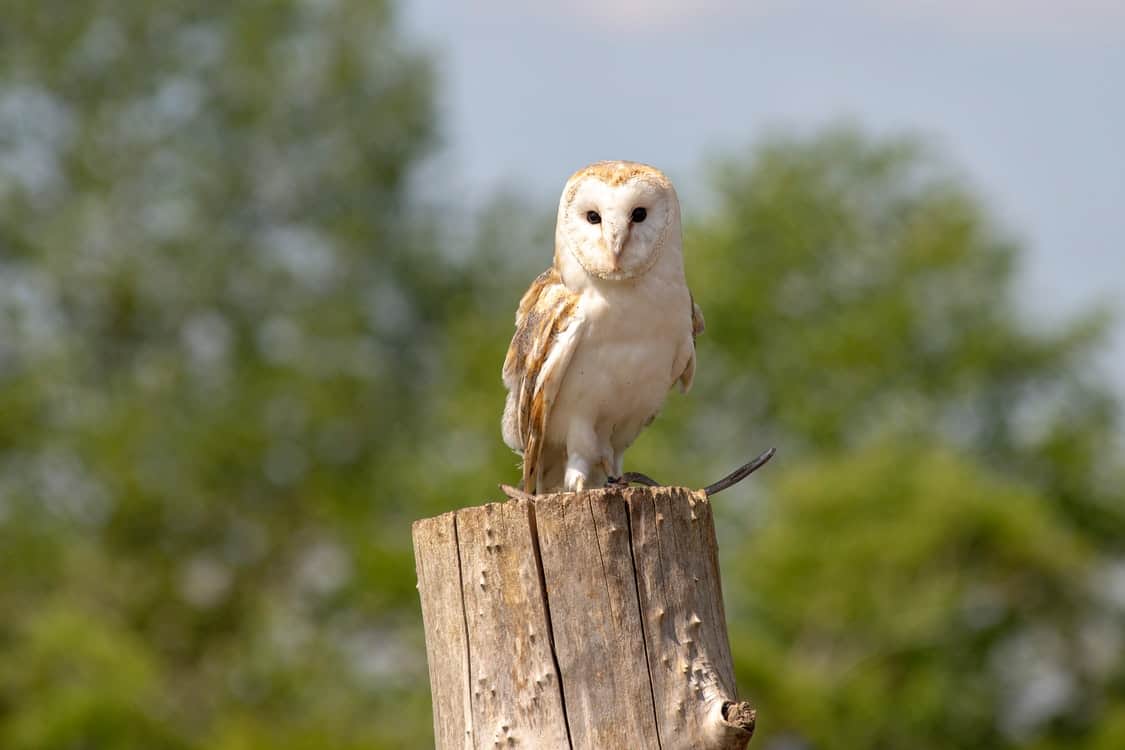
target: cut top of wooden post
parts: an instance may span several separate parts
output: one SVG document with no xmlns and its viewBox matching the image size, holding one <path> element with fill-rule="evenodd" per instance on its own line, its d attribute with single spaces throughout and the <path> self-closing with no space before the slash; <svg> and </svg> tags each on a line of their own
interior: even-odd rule
<svg viewBox="0 0 1125 750">
<path fill-rule="evenodd" d="M 618 488 L 551 495 L 475 507 L 416 522 L 413 533 L 432 691 L 436 748 L 476 748 L 697 748 L 723 750 L 745 747 L 753 731 L 754 711 L 737 697 L 722 599 L 711 505 L 704 494 L 680 488 Z"/>
</svg>

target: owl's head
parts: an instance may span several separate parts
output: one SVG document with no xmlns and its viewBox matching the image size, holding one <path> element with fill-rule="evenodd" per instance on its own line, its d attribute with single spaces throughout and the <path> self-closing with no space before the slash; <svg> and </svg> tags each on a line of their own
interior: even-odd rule
<svg viewBox="0 0 1125 750">
<path fill-rule="evenodd" d="M 647 272 L 665 252 L 679 252 L 679 203 L 671 183 L 661 171 L 643 164 L 621 161 L 607 161 L 593 164 L 577 172 L 568 180 L 560 201 L 556 232 L 556 258 L 566 266 L 571 255 L 588 274 L 604 280 L 617 281 L 635 278 Z"/>
</svg>

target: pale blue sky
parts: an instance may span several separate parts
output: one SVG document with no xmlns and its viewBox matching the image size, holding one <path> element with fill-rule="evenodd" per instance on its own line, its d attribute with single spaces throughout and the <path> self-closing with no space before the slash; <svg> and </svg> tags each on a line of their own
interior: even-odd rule
<svg viewBox="0 0 1125 750">
<path fill-rule="evenodd" d="M 677 3 L 670 0 L 581 0 L 571 3 L 521 3 L 514 0 L 414 0 L 405 4 L 409 27 L 438 53 L 447 151 L 442 161 L 451 181 L 480 195 L 500 185 L 522 185 L 550 211 L 568 174 L 597 158 L 628 158 L 660 165 L 677 181 L 688 212 L 700 199 L 700 168 L 707 157 L 743 146 L 768 129 L 807 129 L 846 118 L 879 132 L 916 131 L 928 135 L 962 168 L 1001 221 L 1028 247 L 1022 282 L 1024 304 L 1046 323 L 1095 299 L 1112 301 L 1125 316 L 1125 0 L 951 0 L 909 3 L 877 0 L 734 3 L 728 0 Z M 1107 364 L 1125 390 L 1125 325 L 1119 325 Z"/>
</svg>

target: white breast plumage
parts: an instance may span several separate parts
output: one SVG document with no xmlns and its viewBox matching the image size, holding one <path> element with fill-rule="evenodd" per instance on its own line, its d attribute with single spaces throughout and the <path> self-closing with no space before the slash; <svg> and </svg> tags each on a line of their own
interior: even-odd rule
<svg viewBox="0 0 1125 750">
<path fill-rule="evenodd" d="M 626 161 L 595 164 L 571 177 L 560 203 L 554 266 L 536 279 L 521 301 L 516 318 L 516 330 L 504 366 L 504 381 L 509 391 L 503 422 L 504 440 L 524 457 L 524 489 L 531 492 L 585 489 L 622 473 L 624 452 L 660 408 L 669 389 L 678 380 L 687 389 L 695 371 L 694 335 L 702 329 L 702 317 L 688 293 L 683 269 L 678 206 L 672 186 L 658 170 Z"/>
</svg>

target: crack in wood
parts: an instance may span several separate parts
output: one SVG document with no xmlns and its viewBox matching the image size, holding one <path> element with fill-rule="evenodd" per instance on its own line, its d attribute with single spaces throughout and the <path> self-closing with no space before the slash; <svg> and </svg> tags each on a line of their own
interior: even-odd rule
<svg viewBox="0 0 1125 750">
<path fill-rule="evenodd" d="M 461 597 L 461 604 L 460 608 L 465 642 L 465 685 L 469 685 L 472 672 L 472 652 L 468 632 L 468 620 L 463 597 Z M 457 560 L 458 590 L 462 589 L 464 584 L 463 579 L 459 538 L 457 526 L 457 514 L 453 515 L 453 537 Z M 467 690 L 467 698 L 469 709 L 466 718 L 466 732 L 471 746 L 475 745 L 475 736 L 472 719 L 472 699 L 471 690 Z"/>
<path fill-rule="evenodd" d="M 550 607 L 548 589 L 546 584 L 536 518 L 535 502 L 527 503 L 529 528 L 532 545 L 546 619 L 549 648 L 557 679 L 567 739 L 568 747 L 573 748 L 573 744 L 566 704 L 563 674 L 559 664 Z"/>
<path fill-rule="evenodd" d="M 636 592 L 638 616 L 641 628 L 643 653 L 645 657 L 646 673 L 653 706 L 653 720 L 657 735 L 657 749 L 661 750 L 659 717 L 656 708 L 656 691 L 653 683 L 652 666 L 649 656 L 648 640 L 649 636 L 642 608 L 639 579 L 637 572 L 635 545 L 631 514 L 626 505 L 626 521 L 629 537 L 629 544 L 630 558 L 634 574 L 633 578 L 634 588 Z"/>
</svg>

